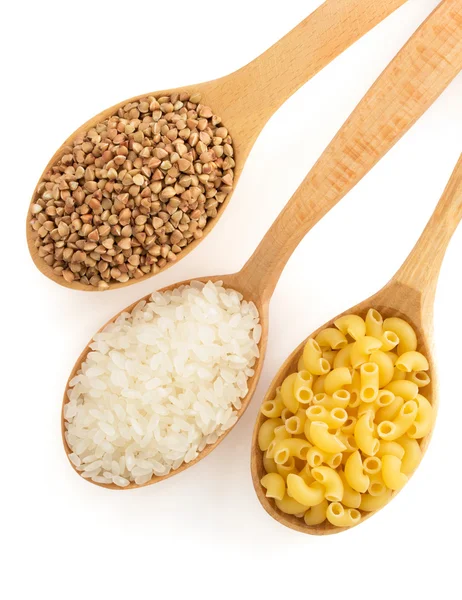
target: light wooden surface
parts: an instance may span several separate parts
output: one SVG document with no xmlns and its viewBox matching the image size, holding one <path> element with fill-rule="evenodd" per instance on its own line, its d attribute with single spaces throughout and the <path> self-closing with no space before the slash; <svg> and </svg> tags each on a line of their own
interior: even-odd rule
<svg viewBox="0 0 462 600">
<path fill-rule="evenodd" d="M 240 291 L 247 300 L 252 300 L 259 310 L 262 328 L 260 347 L 260 358 L 255 365 L 255 374 L 249 381 L 249 392 L 242 402 L 242 407 L 238 412 L 239 417 L 244 413 L 253 395 L 261 372 L 268 336 L 268 312 L 270 299 L 283 267 L 303 236 L 348 192 L 400 138 L 425 111 L 462 68 L 462 7 L 459 0 L 445 0 L 432 14 L 390 64 L 363 99 L 320 158 L 241 271 L 237 274 L 199 278 L 203 281 L 223 280 L 225 286 Z M 144 485 L 151 485 L 191 467 L 208 454 L 225 438 L 227 431 L 216 443 L 209 446 L 193 461 L 181 467 L 166 477 L 156 477 Z M 76 374 L 89 349 L 88 344 L 77 360 L 67 382 L 63 400 L 64 407 L 69 382 Z M 103 485 L 115 489 L 130 489 L 142 486 L 131 484 L 125 488 Z M 167 290 L 188 282 L 183 281 L 162 289 Z M 71 452 L 63 436 L 66 454 Z M 130 311 L 136 303 L 124 309 Z M 62 416 L 62 429 L 64 434 L 64 420 Z"/>
<path fill-rule="evenodd" d="M 233 138 L 236 162 L 234 184 L 236 186 L 249 153 L 263 127 L 271 116 L 291 95 L 342 52 L 376 25 L 406 2 L 405 0 L 328 0 L 301 23 L 259 57 L 241 69 L 225 77 L 201 84 L 184 86 L 175 90 L 164 90 L 151 93 L 156 96 L 184 91 L 191 93 L 201 92 L 204 103 L 210 106 L 216 114 L 220 115 Z M 64 287 L 86 291 L 99 291 L 95 287 L 78 282 L 68 283 L 38 256 L 38 251 L 34 244 L 36 234 L 29 225 L 30 215 L 29 209 L 26 221 L 26 234 L 30 254 L 37 268 L 46 276 Z M 119 103 L 99 113 L 76 130 L 59 148 L 49 162 L 39 180 L 66 153 L 65 149 L 75 137 L 116 113 L 119 107 L 151 94 L 147 93 Z M 188 245 L 177 257 L 175 263 L 169 262 L 160 272 L 176 264 L 194 249 L 197 245 L 213 228 L 223 213 L 231 197 L 231 192 L 221 206 L 217 217 L 209 221 L 204 230 L 204 236 Z M 124 287 L 153 276 L 148 274 L 140 280 L 131 279 L 125 283 L 113 282 L 109 284 L 109 290 Z M 37 196 L 34 192 L 30 203 L 36 202 Z"/>
<path fill-rule="evenodd" d="M 397 316 L 405 319 L 413 326 L 417 334 L 418 348 L 429 359 L 431 383 L 425 387 L 425 395 L 433 406 L 435 415 L 438 407 L 437 374 L 432 354 L 433 342 L 433 301 L 441 263 L 448 244 L 462 217 L 462 154 L 448 184 L 427 226 L 413 250 L 401 268 L 389 283 L 376 294 L 326 323 L 308 337 L 315 337 L 322 329 L 333 326 L 334 321 L 344 314 L 353 313 L 365 317 L 369 308 L 374 308 L 380 312 L 384 318 Z M 265 418 L 260 412 L 253 431 L 251 458 L 252 481 L 259 500 L 266 511 L 276 520 L 287 527 L 304 533 L 321 535 L 338 533 L 348 528 L 333 527 L 328 521 L 316 526 L 307 526 L 302 519 L 285 514 L 278 510 L 274 502 L 266 497 L 265 490 L 261 485 L 260 480 L 266 472 L 263 465 L 263 454 L 258 447 L 258 431 Z M 297 370 L 297 363 L 307 339 L 307 337 L 292 353 L 284 363 L 273 380 L 263 402 L 274 398 L 276 389 L 289 374 Z M 431 438 L 434 422 L 431 432 L 420 441 L 422 452 L 425 453 Z M 378 511 L 363 512 L 360 523 L 374 515 Z M 391 502 L 398 492 L 394 492 L 390 500 Z"/>
</svg>

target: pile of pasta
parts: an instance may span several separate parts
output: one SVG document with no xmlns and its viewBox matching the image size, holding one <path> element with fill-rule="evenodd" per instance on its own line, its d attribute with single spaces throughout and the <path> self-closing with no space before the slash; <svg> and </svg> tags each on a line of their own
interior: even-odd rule
<svg viewBox="0 0 462 600">
<path fill-rule="evenodd" d="M 421 460 L 420 440 L 430 432 L 433 420 L 433 407 L 420 391 L 430 383 L 428 359 L 417 350 L 417 337 L 411 325 L 401 318 L 393 317 L 384 319 L 376 309 L 370 309 L 365 318 L 352 314 L 342 316 L 334 322 L 335 327 L 325 329 L 313 338 L 308 339 L 298 363 L 298 371 L 287 376 L 276 392 L 275 398 L 262 404 L 261 411 L 265 417 L 258 432 L 258 441 L 266 473 L 261 480 L 267 497 L 272 498 L 280 511 L 303 518 L 307 526 L 319 525 L 326 520 L 334 526 L 349 527 L 361 521 L 362 511 L 375 511 L 387 503 L 394 492 L 403 487 Z"/>
</svg>

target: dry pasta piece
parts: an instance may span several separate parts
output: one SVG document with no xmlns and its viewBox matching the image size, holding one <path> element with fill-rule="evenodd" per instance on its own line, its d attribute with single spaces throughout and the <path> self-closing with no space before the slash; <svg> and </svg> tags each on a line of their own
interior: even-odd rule
<svg viewBox="0 0 462 600">
<path fill-rule="evenodd" d="M 411 400 L 404 403 L 397 416 L 393 421 L 383 421 L 377 425 L 377 434 L 383 439 L 387 441 L 393 441 L 404 435 L 416 419 L 418 408 L 417 402 Z"/>
<path fill-rule="evenodd" d="M 312 401 L 312 406 L 319 406 L 317 405 L 323 406 L 327 409 L 333 408 L 332 403 L 332 398 L 328 395 L 326 393 L 322 392 L 322 393 L 315 394 Z"/>
<path fill-rule="evenodd" d="M 383 331 L 383 332 L 380 338 L 381 346 L 381 351 L 388 352 L 394 349 L 399 343 L 399 339 L 397 335 L 392 331 Z"/>
<path fill-rule="evenodd" d="M 277 394 L 275 398 L 269 401 L 265 401 L 262 405 L 260 411 L 261 409 L 262 414 L 269 418 L 275 418 L 280 417 L 281 413 L 285 406 L 280 395 L 281 394 Z"/>
<path fill-rule="evenodd" d="M 266 496 L 270 498 L 274 498 L 282 501 L 286 491 L 285 479 L 277 473 L 268 473 L 261 479 L 261 483 L 264 488 L 266 488 Z"/>
<path fill-rule="evenodd" d="M 353 489 L 361 493 L 365 493 L 369 486 L 369 477 L 364 473 L 362 461 L 360 452 L 356 449 L 348 458 L 345 464 L 344 470 L 347 481 Z"/>
<path fill-rule="evenodd" d="M 377 406 L 375 402 L 370 403 L 360 402 L 359 406 L 357 408 L 357 419 L 358 419 L 363 415 L 366 413 L 370 412 L 374 415 L 373 420 L 375 417 L 375 413 L 377 410 Z"/>
<path fill-rule="evenodd" d="M 268 457 L 266 452 L 265 451 L 263 458 L 263 465 L 266 472 L 267 473 L 278 473 L 276 464 L 273 459 Z"/>
<path fill-rule="evenodd" d="M 390 357 L 393 362 L 393 365 L 395 365 L 396 361 L 398 358 L 398 354 L 392 351 L 387 351 L 386 354 Z"/>
<path fill-rule="evenodd" d="M 311 469 L 307 462 L 304 466 L 297 474 L 309 485 L 315 481 L 315 480 L 311 473 Z"/>
<path fill-rule="evenodd" d="M 385 494 L 389 491 L 384 482 L 382 476 L 381 472 L 370 476 L 370 482 L 367 492 L 372 496 L 380 496 Z"/>
<path fill-rule="evenodd" d="M 356 369 L 360 367 L 364 363 L 369 362 L 369 358 L 372 353 L 377 350 L 381 349 L 381 342 L 375 338 L 369 336 L 365 336 L 354 343 L 350 353 L 350 358 L 351 366 Z"/>
<path fill-rule="evenodd" d="M 347 435 L 354 434 L 354 430 L 357 422 L 357 418 L 354 416 L 350 415 L 341 427 L 340 430 L 343 434 Z"/>
<path fill-rule="evenodd" d="M 350 393 L 351 399 L 350 397 L 349 407 L 352 408 L 359 406 L 360 402 L 360 394 L 361 384 L 360 375 L 359 371 L 355 370 L 353 374 L 352 380 L 352 384 L 344 387 Z"/>
<path fill-rule="evenodd" d="M 409 400 L 414 400 L 419 392 L 419 389 L 417 385 L 411 381 L 407 380 L 402 380 L 398 381 L 393 381 L 388 384 L 385 388 L 406 401 Z"/>
<path fill-rule="evenodd" d="M 375 363 L 378 367 L 379 373 L 379 387 L 382 388 L 392 381 L 394 373 L 394 366 L 393 359 L 389 355 L 389 354 L 380 350 L 377 350 L 372 353 L 369 358 L 369 362 Z"/>
<path fill-rule="evenodd" d="M 297 435 L 303 433 L 306 420 L 306 411 L 303 409 L 299 409 L 296 415 L 294 415 L 285 421 L 284 426 L 288 432 L 292 435 Z"/>
<path fill-rule="evenodd" d="M 343 494 L 342 503 L 346 506 L 350 508 L 359 508 L 361 500 L 361 494 L 350 486 L 346 478 L 344 471 L 339 471 L 339 475 L 342 481 L 343 485 Z"/>
<path fill-rule="evenodd" d="M 430 381 L 430 377 L 427 372 L 423 371 L 418 371 L 414 372 L 411 372 L 406 375 L 406 379 L 408 379 L 413 382 L 420 388 L 429 385 Z"/>
<path fill-rule="evenodd" d="M 341 452 L 346 449 L 345 445 L 339 438 L 328 431 L 329 427 L 326 423 L 319 421 L 312 421 L 309 430 L 309 434 L 313 444 L 322 450 L 329 453 L 334 454 L 338 452 Z"/>
<path fill-rule="evenodd" d="M 406 379 L 406 373 L 402 371 L 395 366 L 393 375 L 392 382 L 394 381 L 398 381 Z"/>
<path fill-rule="evenodd" d="M 311 507 L 322 502 L 325 496 L 324 491 L 324 487 L 315 481 L 311 485 L 307 485 L 303 478 L 295 474 L 289 474 L 287 478 L 287 486 L 288 494 L 299 503 Z"/>
<path fill-rule="evenodd" d="M 373 362 L 362 363 L 360 367 L 361 386 L 360 393 L 360 398 L 363 402 L 370 403 L 376 400 L 379 390 L 379 370 L 378 365 Z"/>
<path fill-rule="evenodd" d="M 394 419 L 398 414 L 400 410 L 404 404 L 404 400 L 399 396 L 394 396 L 394 399 L 390 403 L 385 406 L 378 409 L 375 416 L 375 421 L 378 423 L 384 421 L 389 421 Z"/>
<path fill-rule="evenodd" d="M 324 490 L 324 496 L 329 501 L 341 501 L 343 497 L 343 484 L 341 478 L 336 470 L 326 466 L 312 468 L 311 472 L 316 481 L 321 484 Z"/>
<path fill-rule="evenodd" d="M 429 369 L 429 365 L 428 361 L 425 356 L 421 353 L 416 351 L 409 351 L 399 356 L 399 357 L 395 364 L 398 369 L 403 371 L 407 373 L 414 371 L 426 371 Z"/>
<path fill-rule="evenodd" d="M 352 314 L 348 314 L 350 315 L 345 315 L 337 319 L 334 323 L 335 327 L 341 331 L 345 335 L 349 335 L 356 341 L 366 335 L 366 325 L 364 321 L 360 316 Z"/>
<path fill-rule="evenodd" d="M 373 337 L 378 338 L 382 335 L 383 329 L 383 319 L 379 312 L 372 308 L 368 310 L 365 321 L 366 329 L 366 335 Z"/>
<path fill-rule="evenodd" d="M 323 375 L 316 378 L 313 384 L 312 390 L 315 395 L 319 393 L 323 393 L 325 392 L 324 387 L 324 383 L 326 376 L 327 375 Z"/>
<path fill-rule="evenodd" d="M 296 413 L 291 412 L 286 406 L 282 411 L 280 417 L 283 423 L 285 424 L 286 420 L 287 420 L 295 414 Z"/>
<path fill-rule="evenodd" d="M 327 360 L 322 358 L 322 351 L 318 343 L 313 338 L 309 338 L 304 348 L 303 355 L 303 360 L 307 370 L 308 370 L 314 375 L 323 375 L 329 372 L 330 366 Z"/>
<path fill-rule="evenodd" d="M 400 459 L 402 459 L 404 455 L 404 448 L 398 442 L 392 441 L 386 441 L 382 440 L 380 443 L 379 451 L 377 452 L 376 457 L 381 458 L 386 454 L 390 455 L 394 455 Z"/>
<path fill-rule="evenodd" d="M 404 454 L 401 465 L 401 470 L 404 474 L 409 475 L 416 469 L 420 462 L 422 457 L 422 451 L 419 444 L 417 440 L 410 438 L 406 435 L 396 441 L 402 446 L 404 450 Z"/>
<path fill-rule="evenodd" d="M 315 338 L 316 342 L 318 343 L 321 348 L 328 348 L 332 350 L 339 350 L 343 348 L 349 344 L 345 336 L 342 332 L 335 328 L 327 328 L 322 330 Z"/>
<path fill-rule="evenodd" d="M 324 386 L 325 392 L 329 395 L 331 395 L 345 386 L 352 383 L 352 374 L 349 368 L 345 367 L 338 367 L 340 368 L 334 369 L 327 374 L 324 382 Z"/>
<path fill-rule="evenodd" d="M 279 425 L 274 430 L 274 438 L 269 445 L 266 451 L 268 457 L 274 459 L 274 454 L 277 444 L 281 440 L 283 440 L 291 437 L 289 433 L 286 429 L 284 425 Z"/>
<path fill-rule="evenodd" d="M 378 439 L 374 436 L 373 415 L 373 411 L 368 411 L 359 418 L 355 426 L 354 435 L 358 448 L 365 454 L 369 456 L 373 456 L 378 452 L 380 443 Z"/>
<path fill-rule="evenodd" d="M 366 474 L 371 478 L 371 476 L 381 472 L 382 466 L 382 462 L 380 458 L 375 456 L 373 457 L 368 457 L 363 460 L 363 469 Z"/>
<path fill-rule="evenodd" d="M 375 400 L 376 410 L 378 410 L 381 408 L 386 407 L 392 404 L 395 399 L 395 397 L 393 393 L 388 390 L 379 390 L 376 401 Z"/>
<path fill-rule="evenodd" d="M 322 523 L 326 520 L 326 513 L 328 506 L 328 502 L 324 499 L 321 503 L 316 505 L 312 507 L 305 513 L 304 518 L 305 524 L 309 526 L 313 526 L 318 525 Z"/>
<path fill-rule="evenodd" d="M 353 434 L 344 433 L 341 430 L 337 432 L 336 437 L 338 437 L 346 447 L 343 456 L 342 460 L 342 464 L 346 464 L 345 463 L 348 457 L 348 453 L 355 452 L 358 448 Z"/>
<path fill-rule="evenodd" d="M 372 495 L 368 493 L 363 494 L 361 498 L 360 510 L 371 512 L 378 510 L 387 504 L 390 500 L 392 496 L 392 490 L 387 490 L 386 492 L 380 495 Z"/>
<path fill-rule="evenodd" d="M 382 475 L 385 485 L 392 490 L 400 490 L 408 482 L 408 478 L 401 470 L 402 461 L 398 457 L 391 455 L 384 455 L 382 458 Z"/>
<path fill-rule="evenodd" d="M 361 518 L 361 513 L 356 509 L 349 508 L 345 510 L 341 503 L 337 502 L 332 502 L 329 506 L 326 512 L 326 516 L 328 521 L 332 524 L 338 527 L 350 527 L 356 525 L 360 522 Z"/>
<path fill-rule="evenodd" d="M 306 369 L 298 371 L 294 383 L 294 391 L 300 387 L 307 387 L 311 388 L 314 378 L 312 374 L 307 370 Z"/>
<path fill-rule="evenodd" d="M 293 515 L 301 514 L 305 512 L 308 507 L 301 504 L 286 494 L 282 500 L 275 499 L 275 503 L 278 509 L 282 512 L 286 514 Z"/>
<path fill-rule="evenodd" d="M 285 463 L 290 457 L 294 457 L 306 460 L 307 453 L 311 445 L 308 441 L 296 438 L 288 438 L 277 441 L 274 450 L 274 459 L 276 463 L 281 465 Z"/>
<path fill-rule="evenodd" d="M 264 451 L 267 450 L 274 438 L 274 430 L 278 427 L 282 425 L 282 420 L 279 418 L 265 420 L 260 427 L 258 434 L 258 442 L 260 450 Z"/>
<path fill-rule="evenodd" d="M 329 364 L 331 369 L 333 368 L 333 364 L 336 356 L 337 355 L 337 351 L 329 350 L 324 350 L 322 354 L 323 359 L 327 360 Z"/>
<path fill-rule="evenodd" d="M 304 370 L 298 372 L 294 381 L 293 390 L 294 396 L 297 401 L 303 406 L 307 405 L 311 402 L 313 397 L 313 393 L 311 388 L 313 384 L 313 376 L 308 370 Z"/>
<path fill-rule="evenodd" d="M 290 457 L 285 464 L 276 464 L 276 468 L 278 473 L 285 479 L 287 478 L 289 474 L 296 473 L 297 473 L 297 469 L 294 457 Z"/>
<path fill-rule="evenodd" d="M 349 343 L 349 344 L 337 352 L 336 356 L 333 363 L 333 368 L 347 367 L 351 367 L 350 356 L 351 350 L 354 343 Z"/>
<path fill-rule="evenodd" d="M 416 350 L 417 346 L 417 337 L 411 325 L 401 318 L 393 317 L 384 320 L 384 330 L 392 331 L 394 333 L 398 336 L 399 340 L 398 352 L 400 355 L 406 352 Z"/>
<path fill-rule="evenodd" d="M 430 432 L 433 422 L 433 408 L 429 401 L 419 393 L 415 399 L 418 405 L 418 411 L 415 420 L 407 431 L 407 435 L 411 438 L 418 439 L 425 437 Z"/>
<path fill-rule="evenodd" d="M 336 390 L 332 395 L 332 399 L 333 407 L 338 408 L 346 408 L 350 402 L 351 394 L 346 390 Z"/>
<path fill-rule="evenodd" d="M 291 412 L 295 414 L 299 407 L 299 403 L 296 399 L 294 393 L 294 384 L 298 374 L 294 373 L 287 376 L 284 380 L 281 386 L 281 394 L 282 400 L 284 404 Z"/>
</svg>

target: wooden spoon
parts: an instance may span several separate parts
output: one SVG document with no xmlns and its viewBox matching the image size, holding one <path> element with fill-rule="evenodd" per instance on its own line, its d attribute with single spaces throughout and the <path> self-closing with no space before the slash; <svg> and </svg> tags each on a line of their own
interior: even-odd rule
<svg viewBox="0 0 462 600">
<path fill-rule="evenodd" d="M 279 107 L 306 82 L 348 47 L 403 4 L 406 0 L 328 0 L 289 33 L 259 57 L 243 68 L 225 77 L 202 84 L 185 86 L 175 90 L 159 91 L 152 94 L 158 96 L 175 92 L 201 93 L 203 102 L 211 107 L 220 116 L 233 137 L 236 164 L 234 182 L 237 183 L 251 149 L 266 122 Z M 46 276 L 62 286 L 85 291 L 98 291 L 95 287 L 78 282 L 68 283 L 38 256 L 38 251 L 34 243 L 36 234 L 30 226 L 30 212 L 28 211 L 26 228 L 29 251 L 36 266 Z M 122 102 L 99 113 L 76 130 L 54 154 L 41 176 L 39 182 L 49 170 L 66 152 L 65 148 L 71 144 L 74 138 L 117 112 L 118 108 L 150 94 L 144 94 Z M 204 237 L 213 229 L 229 201 L 232 194 L 228 194 L 216 218 L 211 219 L 204 230 Z M 178 261 L 192 251 L 200 240 L 196 240 L 187 246 L 178 256 Z M 108 289 L 114 289 L 133 284 L 137 279 L 132 278 L 125 283 L 111 282 Z M 34 192 L 31 203 L 37 200 L 38 194 Z M 168 262 L 163 270 L 177 263 Z M 153 275 L 146 274 L 142 280 Z"/>
<path fill-rule="evenodd" d="M 429 222 L 413 250 L 403 265 L 388 284 L 374 295 L 326 323 L 309 336 L 314 337 L 324 328 L 333 327 L 334 321 L 344 314 L 355 314 L 365 317 L 369 308 L 374 308 L 380 312 L 384 318 L 398 316 L 409 322 L 417 333 L 418 347 L 429 360 L 431 383 L 425 387 L 425 396 L 431 403 L 436 414 L 438 403 L 435 364 L 432 359 L 433 327 L 433 305 L 437 281 L 442 261 L 448 244 L 462 217 L 462 154 L 448 184 Z M 253 431 L 251 458 L 251 468 L 253 484 L 260 502 L 265 510 L 277 521 L 290 528 L 305 533 L 319 535 L 338 533 L 348 528 L 335 527 L 327 521 L 319 525 L 307 526 L 302 519 L 281 512 L 267 496 L 260 482 L 266 472 L 263 465 L 263 453 L 258 446 L 258 431 L 265 418 L 260 412 Z M 273 380 L 263 401 L 274 398 L 276 389 L 289 374 L 297 371 L 297 363 L 308 337 L 290 354 Z M 432 431 L 420 441 L 422 455 L 426 451 L 432 435 Z M 363 512 L 359 524 L 377 512 Z M 390 500 L 398 493 L 394 492 Z"/>
<path fill-rule="evenodd" d="M 462 8 L 458 0 L 444 0 L 397 55 L 370 89 L 297 190 L 242 270 L 235 274 L 201 278 L 202 282 L 223 280 L 225 287 L 238 290 L 246 299 L 255 302 L 260 315 L 262 330 L 260 357 L 255 366 L 255 374 L 249 382 L 249 390 L 238 413 L 239 418 L 248 406 L 260 376 L 268 335 L 268 310 L 271 297 L 280 275 L 288 259 L 306 233 L 360 180 L 429 107 L 462 68 Z M 210 453 L 224 438 L 226 433 L 215 443 L 205 448 L 196 459 L 163 477 L 155 477 L 145 485 L 153 484 L 189 468 Z M 69 382 L 76 374 L 89 351 L 88 345 L 78 359 L 70 375 L 63 398 L 63 409 L 66 402 Z M 62 420 L 63 442 L 68 455 L 71 451 L 64 438 L 65 425 L 63 415 Z M 189 282 L 185 281 L 165 288 L 161 291 L 172 289 Z M 123 310 L 130 311 L 138 303 L 134 303 Z M 140 486 L 131 483 L 126 489 Z M 102 485 L 119 489 L 115 486 Z"/>
</svg>

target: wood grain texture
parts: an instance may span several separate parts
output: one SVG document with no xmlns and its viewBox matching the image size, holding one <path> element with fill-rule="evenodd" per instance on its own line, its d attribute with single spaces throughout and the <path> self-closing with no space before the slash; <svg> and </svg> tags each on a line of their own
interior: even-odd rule
<svg viewBox="0 0 462 600">
<path fill-rule="evenodd" d="M 415 33 L 371 87 L 329 145 L 295 193 L 291 201 L 280 214 L 244 269 L 250 279 L 253 273 L 270 273 L 270 281 L 262 277 L 259 294 L 271 295 L 283 269 L 288 259 L 303 237 L 333 206 L 345 196 L 431 105 L 462 68 L 462 2 L 458 0 L 444 0 Z"/>
<path fill-rule="evenodd" d="M 175 92 L 202 93 L 203 103 L 212 107 L 213 111 L 220 116 L 233 137 L 236 163 L 234 185 L 236 186 L 249 153 L 266 122 L 283 103 L 306 82 L 352 44 L 407 1 L 405 0 L 328 0 L 284 37 L 251 63 L 226 77 L 196 85 L 188 85 L 172 90 L 163 90 L 151 93 L 157 96 Z M 29 209 L 26 221 L 26 236 L 30 254 L 37 268 L 48 278 L 65 287 L 85 291 L 99 291 L 95 287 L 78 282 L 68 283 L 40 258 L 34 243 L 37 234 L 29 226 L 30 216 Z M 116 113 L 121 106 L 151 94 L 147 93 L 119 103 L 100 112 L 77 129 L 62 145 L 51 158 L 39 180 L 66 153 L 65 149 L 75 137 Z M 160 272 L 172 266 L 189 254 L 214 227 L 223 213 L 231 198 L 231 192 L 220 208 L 217 217 L 209 221 L 204 230 L 204 236 L 188 245 L 177 257 L 176 262 L 169 262 Z M 148 274 L 141 279 L 131 279 L 125 283 L 114 282 L 109 284 L 109 289 L 115 289 L 143 281 L 152 276 Z M 37 200 L 37 195 L 34 191 L 30 204 Z"/>
<path fill-rule="evenodd" d="M 360 315 L 364 318 L 369 308 L 374 308 L 380 312 L 384 318 L 398 316 L 408 321 L 417 332 L 418 348 L 429 359 L 431 383 L 425 387 L 424 394 L 432 404 L 436 415 L 438 404 L 437 374 L 433 357 L 433 300 L 442 259 L 451 237 L 462 218 L 462 154 L 448 184 L 428 224 L 416 245 L 403 265 L 390 282 L 376 294 L 339 315 L 312 333 L 309 337 L 315 337 L 322 328 L 333 327 L 334 321 L 342 315 L 351 313 Z M 327 521 L 317 526 L 307 526 L 302 519 L 285 514 L 278 510 L 273 501 L 267 498 L 260 481 L 266 472 L 263 465 L 263 454 L 258 447 L 258 431 L 265 418 L 260 412 L 254 427 L 252 442 L 251 459 L 252 481 L 259 500 L 263 507 L 275 520 L 292 529 L 309 534 L 322 535 L 338 533 L 347 529 L 335 527 Z M 297 370 L 297 363 L 308 337 L 291 353 L 273 380 L 263 402 L 274 399 L 276 389 L 289 374 Z M 423 454 L 427 450 L 434 427 L 431 431 L 420 443 Z M 378 511 L 368 513 L 363 511 L 360 523 L 369 518 Z M 398 492 L 394 492 L 390 501 L 395 497 Z"/>
<path fill-rule="evenodd" d="M 431 103 L 424 92 L 431 82 L 430 97 L 434 100 L 444 89 L 462 66 L 462 7 L 460 1 L 445 0 L 394 59 L 372 87 L 323 154 L 303 183 L 288 203 L 253 255 L 240 272 L 230 275 L 199 278 L 202 282 L 222 280 L 225 287 L 235 289 L 242 293 L 245 299 L 255 303 L 259 312 L 262 328 L 262 335 L 260 343 L 260 357 L 255 366 L 255 374 L 249 381 L 249 390 L 238 413 L 239 417 L 244 413 L 254 393 L 261 371 L 267 343 L 269 322 L 269 301 L 283 267 L 300 240 L 317 221 L 344 196 L 346 186 L 349 190 L 387 151 L 423 113 Z M 403 73 L 396 82 L 395 65 L 406 65 L 416 60 L 422 53 L 431 54 L 432 48 L 439 50 L 441 59 L 438 63 L 423 61 L 418 62 L 419 68 L 410 71 L 406 81 Z M 208 454 L 225 438 L 225 434 L 201 453 L 196 460 L 171 473 L 169 477 L 191 467 Z M 64 392 L 63 405 L 67 402 L 67 391 L 69 382 L 77 372 L 90 349 L 88 344 L 74 365 Z M 357 171 L 348 172 L 348 181 L 344 181 L 346 165 L 343 170 L 338 167 L 350 160 L 348 152 L 353 142 L 358 149 L 354 162 L 348 164 Z M 383 132 L 375 144 L 365 143 L 372 131 L 389 132 L 382 140 Z M 393 123 L 404 114 L 407 119 L 397 128 L 389 128 L 387 119 Z M 421 92 L 417 100 L 409 96 L 408 90 L 418 88 Z M 154 477 L 146 486 L 161 481 L 167 477 Z M 114 489 L 132 489 L 140 486 L 132 484 L 126 488 L 103 485 Z M 446 40 L 450 33 L 452 42 L 442 47 L 441 38 Z M 189 282 L 181 282 L 162 289 L 167 290 Z M 63 440 L 66 453 L 71 453 L 63 434 Z M 285 219 L 286 212 L 292 216 L 292 221 Z M 371 105 L 370 113 L 362 107 Z M 391 104 L 395 112 L 386 110 Z M 135 303 L 123 310 L 131 310 Z M 64 434 L 64 420 L 62 416 L 62 429 Z"/>
</svg>

